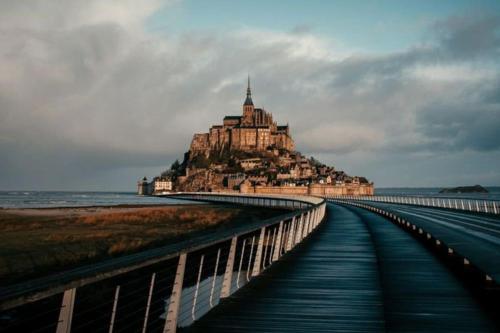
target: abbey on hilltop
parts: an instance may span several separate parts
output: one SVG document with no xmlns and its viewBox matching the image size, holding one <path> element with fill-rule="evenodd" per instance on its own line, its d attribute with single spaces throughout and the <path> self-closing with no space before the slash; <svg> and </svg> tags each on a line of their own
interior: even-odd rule
<svg viewBox="0 0 500 333">
<path fill-rule="evenodd" d="M 250 78 L 248 78 L 247 92 L 242 108 L 242 115 L 224 117 L 222 125 L 212 125 L 207 133 L 194 134 L 190 147 L 182 162 L 175 161 L 170 168 L 150 182 L 145 178 L 138 182 L 138 194 L 160 194 L 175 191 L 199 191 L 257 193 L 273 193 L 297 195 L 372 195 L 374 191 L 373 184 L 363 177 L 351 176 L 331 166 L 326 166 L 312 157 L 308 158 L 296 150 L 288 125 L 278 125 L 273 119 L 272 114 L 263 109 L 254 106 L 250 84 Z"/>
<path fill-rule="evenodd" d="M 228 116 L 224 117 L 222 125 L 214 125 L 210 128 L 208 133 L 195 134 L 190 147 L 190 151 L 196 154 L 201 152 L 208 155 L 211 151 L 218 151 L 228 148 L 232 150 L 238 150 L 247 151 L 251 150 L 258 151 L 264 151 L 271 147 L 293 151 L 295 147 L 289 132 L 289 125 L 278 126 L 274 120 L 272 114 L 267 112 L 263 109 L 254 107 L 251 95 L 250 78 L 248 78 L 247 94 L 243 106 L 243 112 L 241 116 Z"/>
</svg>

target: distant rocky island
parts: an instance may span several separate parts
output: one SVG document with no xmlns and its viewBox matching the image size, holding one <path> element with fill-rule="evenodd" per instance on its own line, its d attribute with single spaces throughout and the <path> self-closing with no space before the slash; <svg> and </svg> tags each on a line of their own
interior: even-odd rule
<svg viewBox="0 0 500 333">
<path fill-rule="evenodd" d="M 488 190 L 483 187 L 480 185 L 476 185 L 472 186 L 463 186 L 451 188 L 446 188 L 439 191 L 439 193 L 488 193 Z"/>
<path fill-rule="evenodd" d="M 296 150 L 289 125 L 279 125 L 273 119 L 273 115 L 262 108 L 254 108 L 249 79 L 247 92 L 242 109 L 242 115 L 224 117 L 222 125 L 212 125 L 207 133 L 194 134 L 189 151 L 185 153 L 183 162 L 175 161 L 167 171 L 149 181 L 145 177 L 138 182 L 138 193 L 146 195 L 182 191 L 192 192 L 197 191 L 255 193 L 273 193 L 297 195 L 373 195 L 375 186 L 364 177 L 348 175 L 344 172 L 322 163 L 312 157 L 308 158 Z"/>
</svg>

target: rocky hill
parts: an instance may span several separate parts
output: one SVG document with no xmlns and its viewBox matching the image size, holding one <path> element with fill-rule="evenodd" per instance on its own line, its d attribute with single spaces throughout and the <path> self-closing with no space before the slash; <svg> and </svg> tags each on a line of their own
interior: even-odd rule
<svg viewBox="0 0 500 333">
<path fill-rule="evenodd" d="M 221 125 L 212 125 L 208 132 L 194 134 L 189 150 L 184 156 L 182 163 L 176 161 L 169 169 L 149 183 L 145 180 L 139 183 L 139 193 L 170 191 L 234 191 L 256 193 L 278 193 L 323 195 L 344 194 L 359 194 L 368 195 L 373 194 L 373 184 L 363 177 L 351 176 L 330 166 L 324 164 L 311 157 L 307 157 L 295 150 L 295 145 L 288 125 L 279 125 L 274 120 L 272 114 L 263 109 L 254 107 L 249 82 L 241 116 L 225 116 Z"/>
</svg>

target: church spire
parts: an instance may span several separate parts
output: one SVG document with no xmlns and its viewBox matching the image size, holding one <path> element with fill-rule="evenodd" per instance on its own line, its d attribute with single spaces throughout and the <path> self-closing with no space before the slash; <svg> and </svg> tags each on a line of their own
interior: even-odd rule
<svg viewBox="0 0 500 333">
<path fill-rule="evenodd" d="M 247 91 L 246 101 L 245 99 L 244 105 L 254 105 L 251 96 L 250 78 L 249 74 L 248 76 Z"/>
</svg>

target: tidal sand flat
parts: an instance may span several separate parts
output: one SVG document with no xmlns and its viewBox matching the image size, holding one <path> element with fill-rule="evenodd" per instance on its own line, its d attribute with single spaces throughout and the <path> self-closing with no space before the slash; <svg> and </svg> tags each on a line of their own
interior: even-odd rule
<svg viewBox="0 0 500 333">
<path fill-rule="evenodd" d="M 3 285 L 55 272 L 104 259 L 131 253 L 179 241 L 193 236 L 197 233 L 212 231 L 275 216 L 283 212 L 279 210 L 215 205 L 190 205 L 146 206 L 132 206 L 53 208 L 21 209 L 0 209 L 0 283 Z"/>
</svg>

